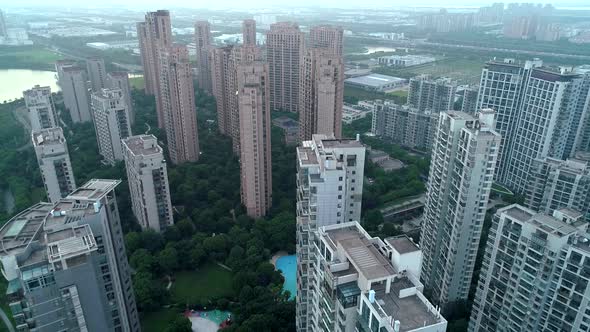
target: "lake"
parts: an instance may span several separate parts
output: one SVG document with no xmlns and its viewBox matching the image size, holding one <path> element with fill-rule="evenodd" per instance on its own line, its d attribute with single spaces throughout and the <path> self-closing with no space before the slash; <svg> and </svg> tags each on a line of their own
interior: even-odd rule
<svg viewBox="0 0 590 332">
<path fill-rule="evenodd" d="M 55 92 L 59 90 L 56 81 L 55 72 L 49 71 L 30 70 L 24 69 L 0 69 L 0 102 L 7 100 L 11 100 L 19 98 L 22 98 L 22 93 L 23 91 L 31 88 L 36 85 L 45 86 L 50 86 L 52 91 Z"/>
</svg>

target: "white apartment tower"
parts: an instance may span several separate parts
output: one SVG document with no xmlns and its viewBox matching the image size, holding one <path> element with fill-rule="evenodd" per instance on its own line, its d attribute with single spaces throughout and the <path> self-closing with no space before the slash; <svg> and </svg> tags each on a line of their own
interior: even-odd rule
<svg viewBox="0 0 590 332">
<path fill-rule="evenodd" d="M 320 135 L 314 135 L 312 140 L 303 142 L 297 149 L 297 260 L 298 264 L 297 283 L 297 311 L 296 322 L 298 331 L 307 331 L 312 313 L 312 299 L 309 295 L 310 289 L 310 283 L 308 279 L 308 272 L 314 265 L 312 256 L 315 233 L 319 227 L 360 220 L 362 199 L 365 153 L 365 148 L 358 140 L 344 139 L 336 139 L 332 136 Z"/>
<path fill-rule="evenodd" d="M 62 92 L 65 106 L 69 112 L 73 123 L 87 122 L 92 120 L 90 109 L 90 99 L 87 84 L 86 72 L 81 68 L 76 66 L 65 66 L 58 67 L 59 82 Z"/>
<path fill-rule="evenodd" d="M 55 127 L 32 132 L 32 140 L 42 177 L 49 201 L 53 203 L 58 202 L 61 198 L 65 197 L 76 188 L 76 185 L 67 146 L 66 140 L 60 127 Z"/>
<path fill-rule="evenodd" d="M 94 123 L 98 142 L 99 152 L 103 157 L 105 162 L 112 165 L 117 161 L 124 159 L 122 139 L 131 136 L 131 130 L 128 110 L 125 98 L 121 89 L 103 89 L 98 92 L 92 94 L 92 108 L 94 119 Z"/>
<path fill-rule="evenodd" d="M 424 254 L 422 269 L 422 279 L 427 290 L 431 291 L 433 302 L 442 305 L 454 301 L 467 299 L 478 247 L 497 160 L 501 136 L 494 130 L 494 114 L 492 110 L 486 109 L 480 111 L 476 116 L 454 111 L 440 113 L 438 124 L 433 145 L 421 233 L 421 247 Z"/>
<path fill-rule="evenodd" d="M 59 119 L 54 105 L 50 87 L 47 86 L 43 87 L 37 85 L 32 88 L 23 92 L 23 96 L 28 113 L 32 131 L 36 131 L 49 128 L 60 126 Z"/>
<path fill-rule="evenodd" d="M 584 221 L 580 213 L 568 208 L 554 211 L 553 216 L 536 212 L 518 205 L 512 205 L 498 210 L 494 217 L 488 238 L 468 328 L 469 332 L 490 331 L 590 331 L 590 312 L 589 308 L 590 288 L 590 236 L 587 231 L 588 224 Z"/>
<path fill-rule="evenodd" d="M 129 137 L 123 140 L 125 161 L 128 181 L 131 196 L 132 208 L 134 215 L 143 229 L 149 228 L 159 232 L 163 231 L 166 227 L 174 224 L 166 162 L 163 153 L 163 149 L 158 145 L 157 138 L 152 135 L 138 135 Z"/>
<path fill-rule="evenodd" d="M 430 79 L 428 76 L 423 75 L 410 79 L 407 104 L 421 112 L 428 111 L 436 113 L 441 112 L 445 112 L 453 109 L 456 88 L 456 84 L 452 82 L 449 78 Z"/>
<path fill-rule="evenodd" d="M 356 222 L 345 223 L 318 227 L 316 240 L 310 243 L 313 264 L 308 272 L 310 288 L 307 296 L 311 298 L 308 325 L 303 327 L 298 327 L 298 331 L 371 332 L 396 332 L 400 331 L 417 332 L 446 332 L 447 322 L 440 313 L 440 309 L 432 305 L 422 293 L 423 287 L 419 280 L 422 254 L 418 246 L 405 236 L 387 238 L 383 240 L 372 237 Z"/>
<path fill-rule="evenodd" d="M 107 74 L 107 87 L 113 89 L 120 89 L 125 97 L 126 104 L 128 111 L 131 125 L 133 125 L 135 120 L 135 113 L 133 109 L 133 104 L 131 94 L 132 89 L 130 83 L 128 73 L 123 71 L 115 71 Z"/>
</svg>

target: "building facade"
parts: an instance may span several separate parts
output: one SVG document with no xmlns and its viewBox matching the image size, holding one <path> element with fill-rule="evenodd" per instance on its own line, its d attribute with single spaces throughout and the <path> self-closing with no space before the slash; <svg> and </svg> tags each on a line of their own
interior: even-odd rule
<svg viewBox="0 0 590 332">
<path fill-rule="evenodd" d="M 266 37 L 267 60 L 269 64 L 271 88 L 271 110 L 279 110 L 291 112 L 298 112 L 299 86 L 300 64 L 300 60 L 304 46 L 305 37 L 296 23 L 288 22 L 279 22 L 271 25 Z"/>
<path fill-rule="evenodd" d="M 299 86 L 299 129 L 300 141 L 310 140 L 314 134 L 334 135 L 337 139 L 341 137 L 342 127 L 342 116 L 344 85 L 344 65 L 342 56 L 332 54 L 331 50 L 308 48 L 301 59 L 300 68 L 301 68 Z"/>
<path fill-rule="evenodd" d="M 373 134 L 385 140 L 388 140 L 406 147 L 426 150 L 430 150 L 432 146 L 439 117 L 438 113 L 427 111 L 422 112 L 405 104 L 401 106 L 391 102 L 386 102 L 378 104 L 373 110 L 372 129 Z"/>
<path fill-rule="evenodd" d="M 32 132 L 32 141 L 46 191 L 48 200 L 53 203 L 66 196 L 76 188 L 76 184 L 70 159 L 66 140 L 60 127 L 55 127 Z"/>
<path fill-rule="evenodd" d="M 440 309 L 432 305 L 422 294 L 423 286 L 419 280 L 422 254 L 419 248 L 406 236 L 387 238 L 383 240 L 371 236 L 356 222 L 345 223 L 319 227 L 317 231 L 317 239 L 312 245 L 312 259 L 314 263 L 308 272 L 311 285 L 308 295 L 312 298 L 311 305 L 311 316 L 304 331 L 332 331 L 339 332 L 352 331 L 367 332 L 376 331 L 391 332 L 400 331 L 441 332 L 446 331 L 447 322 L 440 313 Z"/>
<path fill-rule="evenodd" d="M 0 255 L 5 279 L 10 283 L 6 295 L 18 331 L 31 331 L 48 332 L 64 330 L 79 331 L 128 331 L 137 332 L 141 331 L 125 250 L 125 245 L 114 190 L 119 181 L 111 180 L 92 180 L 68 196 L 52 204 L 39 203 L 20 213 L 5 224 L 0 230 L 0 237 L 5 248 Z"/>
<path fill-rule="evenodd" d="M 554 158 L 534 159 L 529 174 L 524 197 L 525 197 L 524 205 L 534 211 L 538 211 L 551 215 L 556 209 L 569 208 L 581 212 L 586 220 L 590 220 L 590 167 L 587 160 L 575 159 L 560 160 Z"/>
<path fill-rule="evenodd" d="M 53 100 L 50 87 L 46 86 L 42 87 L 37 85 L 31 89 L 24 91 L 23 94 L 24 99 L 27 110 L 32 131 L 37 131 L 44 129 L 61 126 L 59 117 L 58 117 Z"/>
<path fill-rule="evenodd" d="M 125 99 L 131 125 L 133 125 L 135 121 L 135 113 L 133 109 L 133 104 L 131 94 L 132 89 L 130 84 L 129 77 L 127 72 L 119 71 L 107 73 L 107 87 L 113 89 L 120 89 L 122 92 Z"/>
<path fill-rule="evenodd" d="M 315 234 L 319 227 L 360 220 L 362 197 L 365 152 L 365 148 L 358 140 L 344 139 L 338 139 L 324 135 L 314 135 L 312 140 L 302 142 L 301 146 L 297 147 L 297 250 L 297 297 L 296 326 L 298 331 L 312 331 L 317 321 L 312 323 L 314 306 L 312 293 L 313 288 L 309 279 L 315 264 L 313 257 Z"/>
<path fill-rule="evenodd" d="M 59 84 L 63 94 L 64 104 L 70 115 L 72 122 L 76 123 L 92 121 L 90 109 L 90 101 L 89 92 L 87 86 L 87 79 L 85 71 L 81 68 L 76 66 L 60 66 L 58 70 L 58 76 L 61 71 L 61 76 L 59 80 Z"/>
<path fill-rule="evenodd" d="M 434 80 L 431 79 L 426 76 L 420 76 L 410 79 L 407 103 L 410 106 L 415 108 L 420 111 L 441 112 L 445 112 L 453 109 L 456 86 L 449 78 L 441 78 Z"/>
<path fill-rule="evenodd" d="M 477 110 L 478 88 L 474 88 L 470 87 L 464 90 L 463 95 L 463 99 L 461 107 L 461 111 L 470 114 L 475 114 Z"/>
<path fill-rule="evenodd" d="M 237 91 L 236 86 L 235 65 L 233 57 L 233 46 L 223 46 L 225 47 L 210 48 L 208 61 L 211 67 L 212 93 L 216 100 L 217 114 L 217 122 L 220 133 L 232 137 L 232 114 L 233 110 L 236 106 L 235 96 Z"/>
<path fill-rule="evenodd" d="M 157 138 L 152 135 L 138 135 L 129 137 L 123 140 L 125 161 L 127 176 L 131 197 L 132 209 L 135 216 L 142 229 L 152 229 L 157 232 L 162 232 L 165 228 L 174 224 L 173 213 L 167 172 L 167 168 L 163 153 L 163 149 L 158 145 Z"/>
<path fill-rule="evenodd" d="M 272 205 L 272 174 L 271 151 L 271 129 L 269 71 L 268 65 L 261 62 L 241 63 L 237 68 L 237 84 L 240 133 L 240 159 L 241 181 L 241 200 L 246 209 L 248 215 L 253 218 L 263 217 Z"/>
<path fill-rule="evenodd" d="M 164 110 L 166 135 L 169 155 L 172 163 L 176 164 L 195 161 L 199 160 L 199 146 L 197 125 L 196 108 L 194 98 L 194 93 L 193 80 L 190 65 L 188 50 L 185 46 L 175 44 L 162 54 L 160 67 L 161 71 L 160 84 L 162 99 L 162 105 Z"/>
<path fill-rule="evenodd" d="M 132 135 L 131 132 L 130 119 L 125 98 L 121 89 L 103 89 L 98 92 L 92 94 L 92 109 L 99 151 L 106 163 L 113 165 L 118 161 L 124 160 L 124 152 L 122 140 Z"/>
<path fill-rule="evenodd" d="M 243 32 L 242 44 L 246 46 L 255 46 L 257 45 L 256 36 L 256 21 L 252 19 L 247 19 L 243 21 L 242 26 L 242 34 Z"/>
<path fill-rule="evenodd" d="M 487 109 L 479 112 L 476 117 L 462 112 L 444 112 L 440 114 L 432 151 L 420 240 L 420 245 L 424 254 L 422 269 L 422 279 L 426 288 L 431 292 L 433 301 L 443 306 L 451 302 L 467 299 L 491 188 L 500 144 L 500 135 L 493 130 L 494 114 L 492 110 Z"/>
<path fill-rule="evenodd" d="M 96 57 L 93 57 L 86 59 L 86 62 L 88 77 L 90 84 L 90 88 L 93 92 L 97 92 L 102 89 L 107 87 L 107 76 L 105 64 L 104 59 Z"/>
<path fill-rule="evenodd" d="M 327 50 L 332 54 L 338 56 L 343 56 L 343 29 L 342 27 L 327 25 L 320 25 L 318 26 L 311 26 L 309 34 L 309 48 L 323 48 Z"/>
<path fill-rule="evenodd" d="M 195 24 L 195 39 L 197 58 L 198 82 L 199 87 L 209 93 L 212 93 L 211 70 L 210 62 L 208 61 L 209 51 L 211 47 L 211 36 L 210 25 L 208 21 L 197 21 Z"/>
<path fill-rule="evenodd" d="M 586 223 L 579 212 L 570 209 L 556 210 L 553 216 L 536 212 L 518 205 L 513 205 L 499 209 L 495 214 L 489 234 L 484 257 L 469 324 L 469 331 L 506 331 L 513 330 L 536 331 L 590 331 L 590 310 L 588 310 L 590 257 L 589 237 Z"/>
</svg>

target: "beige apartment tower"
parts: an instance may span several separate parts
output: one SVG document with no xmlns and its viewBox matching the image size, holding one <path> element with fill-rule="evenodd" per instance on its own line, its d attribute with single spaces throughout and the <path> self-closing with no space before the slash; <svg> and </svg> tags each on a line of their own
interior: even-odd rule
<svg viewBox="0 0 590 332">
<path fill-rule="evenodd" d="M 50 202 L 55 203 L 76 189 L 75 181 L 66 141 L 63 131 L 60 127 L 55 127 L 32 132 L 32 141 L 35 152 L 48 198 Z"/>
<path fill-rule="evenodd" d="M 268 65 L 261 62 L 252 62 L 242 64 L 237 67 L 237 76 L 240 135 L 241 197 L 249 216 L 254 218 L 263 217 L 272 205 L 272 175 L 271 152 L 271 126 L 269 100 L 270 91 L 268 75 Z"/>
<path fill-rule="evenodd" d="M 300 30 L 298 24 L 291 22 L 279 22 L 271 25 L 266 37 L 267 60 L 269 65 L 270 83 L 271 88 L 270 103 L 271 110 L 277 110 L 293 112 L 298 112 L 299 85 L 300 65 L 300 60 L 304 46 L 304 34 Z"/>
<path fill-rule="evenodd" d="M 122 90 L 118 89 L 101 89 L 99 92 L 93 93 L 91 97 L 92 111 L 94 119 L 94 123 L 98 144 L 99 152 L 103 157 L 105 163 L 113 165 L 118 161 L 124 160 L 122 140 L 131 136 L 131 130 L 127 105 Z"/>
<path fill-rule="evenodd" d="M 167 172 L 167 168 L 163 153 L 163 149 L 158 145 L 157 138 L 152 135 L 136 135 L 123 140 L 125 161 L 133 212 L 138 222 L 144 230 L 149 228 L 159 232 L 163 231 L 167 226 L 174 225 L 173 216 Z"/>
<path fill-rule="evenodd" d="M 164 113 L 162 102 L 163 97 L 160 94 L 160 90 L 159 86 L 160 82 L 160 59 L 161 53 L 168 49 L 172 43 L 170 16 L 169 10 L 159 10 L 155 12 L 148 12 L 145 16 L 145 21 L 137 24 L 137 30 L 142 61 L 144 71 L 145 91 L 147 95 L 156 95 L 156 107 L 158 118 L 158 128 L 165 128 Z"/>
<path fill-rule="evenodd" d="M 209 51 L 211 47 L 211 38 L 210 25 L 208 21 L 197 21 L 195 24 L 195 40 L 197 60 L 198 80 L 199 87 L 209 93 L 212 93 L 211 71 L 211 67 L 208 60 Z"/>
<path fill-rule="evenodd" d="M 59 84 L 62 90 L 65 108 L 66 107 L 70 114 L 72 122 L 77 123 L 91 121 L 90 104 L 90 100 L 87 85 L 87 79 L 85 71 L 81 68 L 76 66 L 62 66 L 58 68 L 58 77 L 61 73 L 59 80 Z"/>
<path fill-rule="evenodd" d="M 54 105 L 50 87 L 48 86 L 42 87 L 37 85 L 32 88 L 23 92 L 23 96 L 28 113 L 32 131 L 35 131 L 48 128 L 60 126 L 58 116 Z"/>
<path fill-rule="evenodd" d="M 343 29 L 342 27 L 327 25 L 322 25 L 311 27 L 309 38 L 310 43 L 309 47 L 314 48 L 326 48 L 336 55 L 343 56 Z"/>
<path fill-rule="evenodd" d="M 212 92 L 216 100 L 218 128 L 221 134 L 233 137 L 232 133 L 231 114 L 232 110 L 236 105 L 235 101 L 236 97 L 235 74 L 235 67 L 232 55 L 233 50 L 233 46 L 223 46 L 225 47 L 211 48 L 209 52 L 209 62 L 211 66 Z"/>
<path fill-rule="evenodd" d="M 186 46 L 174 44 L 166 52 L 162 53 L 160 67 L 161 71 L 160 80 L 160 84 L 165 120 L 165 128 L 169 155 L 172 163 L 177 164 L 188 162 L 197 161 L 199 157 L 199 149 L 196 110 L 194 96 L 194 89 L 189 57 L 188 50 Z"/>
<path fill-rule="evenodd" d="M 96 57 L 93 57 L 86 59 L 88 78 L 90 83 L 90 87 L 93 92 L 99 91 L 107 86 L 107 76 L 105 64 L 104 59 Z"/>
<path fill-rule="evenodd" d="M 311 140 L 314 134 L 334 135 L 337 139 L 341 137 L 342 125 L 343 92 L 344 80 L 344 66 L 342 56 L 333 54 L 327 49 L 309 48 L 301 59 L 301 67 L 299 93 L 299 118 L 300 124 L 299 131 L 300 141 Z"/>
<path fill-rule="evenodd" d="M 251 46 L 255 46 L 257 45 L 256 40 L 256 21 L 252 19 L 247 19 L 243 21 L 242 25 L 243 41 L 243 45 Z"/>
</svg>

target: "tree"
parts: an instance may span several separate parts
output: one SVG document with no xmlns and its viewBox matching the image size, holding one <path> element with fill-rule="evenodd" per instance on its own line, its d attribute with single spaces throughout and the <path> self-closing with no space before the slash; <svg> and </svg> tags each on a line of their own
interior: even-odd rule
<svg viewBox="0 0 590 332">
<path fill-rule="evenodd" d="M 138 272 L 133 277 L 133 283 L 136 301 L 140 310 L 145 311 L 151 311 L 160 307 L 163 301 L 165 293 L 164 289 L 161 283 L 154 280 L 152 274 L 148 272 Z"/>
<path fill-rule="evenodd" d="M 131 256 L 129 261 L 131 266 L 138 272 L 151 272 L 153 268 L 154 262 L 153 256 L 145 249 L 137 249 Z"/>
<path fill-rule="evenodd" d="M 170 273 L 178 268 L 179 263 L 178 262 L 178 254 L 176 250 L 173 246 L 169 245 L 166 248 L 158 253 L 157 259 L 160 266 L 165 273 Z"/>
<path fill-rule="evenodd" d="M 186 317 L 184 316 L 177 316 L 169 325 L 166 329 L 165 332 L 192 332 L 192 324 L 190 320 Z"/>
</svg>

